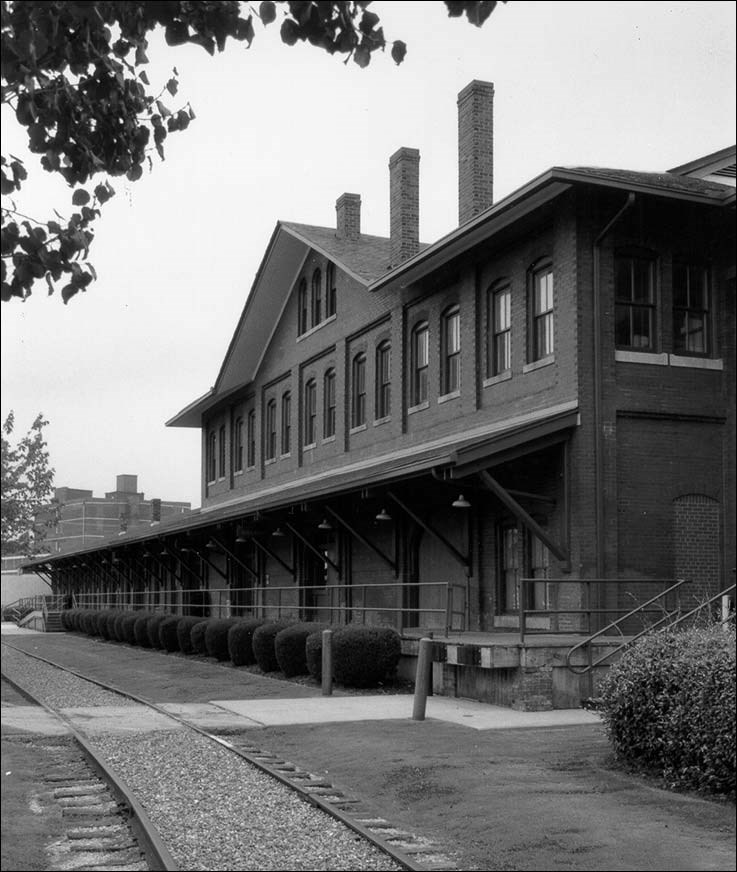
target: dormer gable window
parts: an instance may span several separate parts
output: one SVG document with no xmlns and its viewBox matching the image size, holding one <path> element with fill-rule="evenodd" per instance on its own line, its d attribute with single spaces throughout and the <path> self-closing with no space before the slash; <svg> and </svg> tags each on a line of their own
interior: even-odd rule
<svg viewBox="0 0 737 872">
<path fill-rule="evenodd" d="M 319 325 L 322 321 L 322 274 L 320 269 L 316 267 L 312 276 L 311 289 L 312 327 Z"/>
<path fill-rule="evenodd" d="M 302 335 L 309 329 L 308 320 L 308 311 L 307 282 L 304 277 L 299 281 L 298 292 L 298 335 Z"/>
</svg>

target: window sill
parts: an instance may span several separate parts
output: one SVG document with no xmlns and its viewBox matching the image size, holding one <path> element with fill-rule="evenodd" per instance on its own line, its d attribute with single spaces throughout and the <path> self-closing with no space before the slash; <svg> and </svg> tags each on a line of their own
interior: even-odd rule
<svg viewBox="0 0 737 872">
<path fill-rule="evenodd" d="M 549 355 L 538 360 L 529 363 L 523 366 L 522 373 L 528 373 L 542 368 L 554 364 L 555 360 L 555 355 Z"/>
<path fill-rule="evenodd" d="M 292 451 L 281 454 L 279 459 L 281 460 L 290 459 L 291 457 L 291 452 Z"/>
<path fill-rule="evenodd" d="M 368 425 L 362 424 L 351 428 L 349 431 L 350 435 L 356 434 L 366 430 Z"/>
<path fill-rule="evenodd" d="M 669 354 L 669 361 L 671 366 L 719 371 L 724 371 L 723 359 Z"/>
<path fill-rule="evenodd" d="M 255 463 L 248 466 L 246 471 L 248 472 L 253 471 L 256 469 L 256 465 Z"/>
<path fill-rule="evenodd" d="M 615 349 L 615 360 L 619 362 L 638 363 L 651 365 L 668 366 L 668 354 L 664 353 L 631 351 L 622 349 Z"/>
<path fill-rule="evenodd" d="M 314 442 L 303 446 L 303 451 L 309 451 L 313 450 L 317 447 L 316 442 Z"/>
<path fill-rule="evenodd" d="M 265 459 L 264 464 L 265 466 L 269 466 L 275 464 L 278 460 L 274 457 L 270 458 Z"/>
<path fill-rule="evenodd" d="M 391 415 L 390 415 L 380 418 L 376 419 L 373 423 L 373 426 L 379 426 L 383 424 L 387 423 L 391 421 Z"/>
<path fill-rule="evenodd" d="M 461 390 L 456 390 L 449 393 L 439 396 L 437 400 L 438 404 L 441 404 L 460 397 L 461 395 Z"/>
<path fill-rule="evenodd" d="M 334 314 L 306 331 L 298 336 L 296 341 L 298 342 L 302 341 L 315 333 L 325 326 L 337 320 L 337 315 Z"/>
<path fill-rule="evenodd" d="M 333 443 L 337 440 L 335 435 L 331 435 L 322 439 L 322 444 L 328 444 Z"/>
<path fill-rule="evenodd" d="M 234 477 L 242 476 L 244 473 L 244 469 L 234 470 Z"/>
<path fill-rule="evenodd" d="M 511 370 L 505 370 L 505 371 L 494 376 L 484 379 L 483 383 L 483 387 L 486 388 L 505 381 L 511 380 L 512 376 Z"/>
<path fill-rule="evenodd" d="M 429 408 L 429 401 L 425 401 L 409 408 L 408 407 L 407 414 L 409 415 L 414 414 L 421 411 Z"/>
</svg>

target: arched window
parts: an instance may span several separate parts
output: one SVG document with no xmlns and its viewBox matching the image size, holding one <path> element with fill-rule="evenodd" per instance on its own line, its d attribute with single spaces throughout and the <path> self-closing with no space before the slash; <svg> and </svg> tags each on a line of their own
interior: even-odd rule
<svg viewBox="0 0 737 872">
<path fill-rule="evenodd" d="M 234 423 L 233 446 L 233 466 L 234 472 L 242 472 L 244 465 L 244 422 L 242 417 L 238 417 Z"/>
<path fill-rule="evenodd" d="M 291 448 L 291 396 L 290 392 L 286 392 L 282 395 L 281 408 L 281 451 L 282 455 L 290 454 Z"/>
<path fill-rule="evenodd" d="M 351 427 L 355 428 L 366 424 L 366 357 L 364 353 L 360 353 L 354 357 L 352 365 L 351 394 Z"/>
<path fill-rule="evenodd" d="M 391 412 L 391 346 L 389 341 L 384 341 L 376 349 L 376 390 L 375 413 L 376 420 L 388 417 Z"/>
<path fill-rule="evenodd" d="M 442 317 L 442 347 L 441 394 L 446 395 L 460 390 L 461 376 L 460 314 L 458 305 L 446 310 Z"/>
<path fill-rule="evenodd" d="M 221 425 L 218 432 L 218 478 L 224 478 L 226 473 L 226 432 L 225 425 Z"/>
<path fill-rule="evenodd" d="M 323 428 L 323 438 L 327 439 L 335 436 L 336 430 L 336 381 L 335 370 L 331 368 L 325 372 L 324 383 L 323 401 L 324 405 L 323 414 L 324 419 Z"/>
<path fill-rule="evenodd" d="M 208 483 L 216 481 L 217 476 L 216 467 L 216 453 L 217 437 L 215 431 L 210 431 L 207 438 L 206 455 L 206 475 Z"/>
<path fill-rule="evenodd" d="M 491 377 L 500 375 L 511 370 L 511 288 L 507 285 L 496 285 L 489 290 L 487 300 L 487 376 Z"/>
<path fill-rule="evenodd" d="M 305 447 L 314 445 L 316 442 L 316 383 L 314 379 L 310 379 L 305 385 L 304 394 L 304 443 Z"/>
<path fill-rule="evenodd" d="M 328 262 L 326 269 L 326 317 L 331 317 L 337 313 L 337 290 L 335 276 L 335 266 L 332 262 Z"/>
<path fill-rule="evenodd" d="M 313 327 L 321 323 L 322 319 L 322 279 L 321 270 L 318 268 L 314 270 L 312 278 L 312 325 Z"/>
<path fill-rule="evenodd" d="M 299 281 L 298 294 L 298 335 L 304 334 L 308 329 L 308 311 L 307 282 L 304 277 Z"/>
<path fill-rule="evenodd" d="M 250 468 L 254 467 L 256 462 L 256 418 L 255 409 L 249 411 L 247 419 L 247 466 Z"/>
<path fill-rule="evenodd" d="M 277 436 L 276 423 L 276 400 L 272 399 L 268 401 L 266 411 L 266 429 L 265 438 L 266 460 L 273 460 L 276 456 L 276 440 Z"/>
<path fill-rule="evenodd" d="M 410 402 L 411 406 L 416 406 L 427 401 L 428 397 L 429 334 L 427 321 L 416 324 L 412 331 L 410 346 Z"/>
</svg>

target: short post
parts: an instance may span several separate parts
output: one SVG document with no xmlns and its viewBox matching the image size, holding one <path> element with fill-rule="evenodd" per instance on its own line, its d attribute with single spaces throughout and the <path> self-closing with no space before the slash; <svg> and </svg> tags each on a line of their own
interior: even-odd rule
<svg viewBox="0 0 737 872">
<path fill-rule="evenodd" d="M 330 628 L 322 631 L 322 696 L 328 696 L 332 695 L 333 668 L 332 665 L 332 638 L 333 632 Z"/>
<path fill-rule="evenodd" d="M 734 613 L 734 604 L 731 597 L 728 595 L 723 595 L 721 599 L 721 617 L 722 629 L 726 632 L 730 631 L 729 623 Z"/>
<path fill-rule="evenodd" d="M 429 684 L 432 665 L 432 651 L 433 641 L 428 638 L 421 638 L 419 644 L 419 649 L 415 684 L 414 701 L 412 719 L 420 721 L 425 719 L 425 715 Z"/>
</svg>

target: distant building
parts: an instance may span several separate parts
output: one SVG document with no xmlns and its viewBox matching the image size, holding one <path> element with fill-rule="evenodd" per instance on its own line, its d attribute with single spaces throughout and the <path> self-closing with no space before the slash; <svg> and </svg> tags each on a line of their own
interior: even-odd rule
<svg viewBox="0 0 737 872">
<path fill-rule="evenodd" d="M 188 513 L 191 509 L 191 503 L 154 499 L 146 500 L 143 492 L 138 492 L 137 475 L 117 475 L 115 490 L 105 493 L 105 497 L 93 497 L 93 491 L 67 487 L 56 488 L 54 502 L 36 519 L 42 525 L 46 525 L 47 533 L 40 545 L 42 551 L 54 554 L 70 552 L 92 545 L 121 533 L 149 527 L 164 518 Z"/>
</svg>

